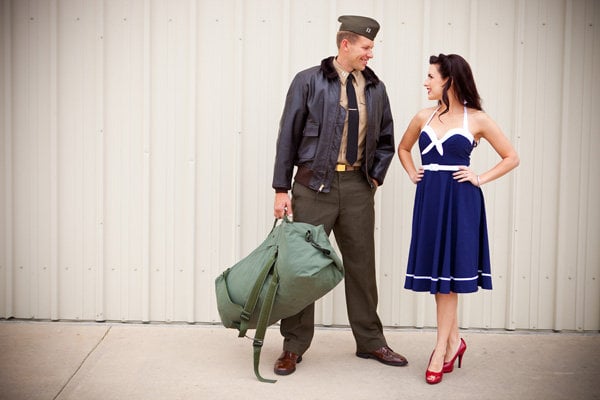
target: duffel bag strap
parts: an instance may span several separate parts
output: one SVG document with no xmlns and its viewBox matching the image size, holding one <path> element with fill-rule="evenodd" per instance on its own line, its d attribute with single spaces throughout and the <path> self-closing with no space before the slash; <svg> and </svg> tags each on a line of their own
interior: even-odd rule
<svg viewBox="0 0 600 400">
<path fill-rule="evenodd" d="M 261 376 L 259 371 L 260 357 L 261 351 L 266 333 L 267 326 L 274 303 L 276 294 L 279 284 L 279 278 L 276 267 L 274 268 L 272 278 L 269 284 L 268 290 L 262 305 L 257 325 L 253 342 L 254 364 L 254 371 L 256 376 L 259 381 L 269 383 L 275 383 L 277 380 L 266 379 Z"/>
<path fill-rule="evenodd" d="M 256 280 L 253 288 L 250 293 L 240 317 L 240 325 L 238 337 L 244 337 L 248 329 L 248 324 L 254 311 L 260 295 L 261 291 L 269 273 L 273 266 L 277 257 L 277 252 L 276 250 L 269 260 L 265 264 Z"/>
<path fill-rule="evenodd" d="M 310 242 L 312 246 L 322 252 L 325 256 L 330 256 L 331 252 L 330 250 L 324 248 L 317 243 L 314 239 L 311 231 L 307 230 L 305 237 L 306 242 Z"/>
</svg>

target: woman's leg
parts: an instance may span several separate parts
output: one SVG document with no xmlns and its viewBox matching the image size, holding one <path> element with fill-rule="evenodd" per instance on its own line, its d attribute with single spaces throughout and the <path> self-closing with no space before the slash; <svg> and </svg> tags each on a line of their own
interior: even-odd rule
<svg viewBox="0 0 600 400">
<path fill-rule="evenodd" d="M 445 358 L 445 362 L 449 362 L 454 356 L 458 350 L 460 343 L 460 338 L 457 319 L 457 311 L 454 314 L 454 319 L 453 324 L 451 328 L 447 343 L 447 348 Z"/>
<path fill-rule="evenodd" d="M 458 340 L 457 313 L 458 297 L 457 293 L 450 293 L 448 294 L 439 293 L 435 294 L 437 313 L 437 340 L 435 348 L 430 361 L 428 369 L 433 372 L 441 372 L 445 358 L 447 352 L 449 359 L 455 354 L 452 354 L 453 348 L 448 348 L 448 343 L 454 343 L 454 340 Z"/>
</svg>

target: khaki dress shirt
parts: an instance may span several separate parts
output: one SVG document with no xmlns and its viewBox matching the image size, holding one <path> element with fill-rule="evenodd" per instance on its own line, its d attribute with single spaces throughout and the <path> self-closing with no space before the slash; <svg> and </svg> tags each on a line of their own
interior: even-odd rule
<svg viewBox="0 0 600 400">
<path fill-rule="evenodd" d="M 367 126 L 367 114 L 365 96 L 365 90 L 366 82 L 361 72 L 356 70 L 352 72 L 355 83 L 355 91 L 357 95 L 357 100 L 359 115 L 359 126 L 358 147 L 357 160 L 352 166 L 360 166 L 362 162 Z M 340 77 L 341 83 L 341 88 L 340 105 L 347 110 L 348 105 L 346 89 L 347 78 L 349 73 L 343 69 L 339 63 L 334 59 L 333 63 Z M 345 157 L 347 144 L 348 117 L 346 115 L 343 131 L 343 135 L 337 162 L 341 164 L 349 165 Z"/>
</svg>

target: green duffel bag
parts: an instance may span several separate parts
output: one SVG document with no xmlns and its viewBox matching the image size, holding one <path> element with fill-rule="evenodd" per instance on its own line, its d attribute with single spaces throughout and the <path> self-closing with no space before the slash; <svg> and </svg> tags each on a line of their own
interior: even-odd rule
<svg viewBox="0 0 600 400">
<path fill-rule="evenodd" d="M 258 248 L 217 277 L 215 282 L 216 288 L 217 308 L 224 327 L 237 329 L 240 337 L 244 337 L 248 329 L 256 329 L 253 345 L 254 351 L 254 370 L 257 378 L 264 382 L 276 382 L 261 377 L 258 370 L 260 358 L 260 352 L 267 327 L 282 319 L 296 314 L 329 292 L 343 279 L 344 271 L 342 263 L 332 246 L 322 225 L 316 226 L 310 224 L 290 221 L 286 216 L 279 225 L 276 219 L 272 229 L 267 237 Z"/>
</svg>

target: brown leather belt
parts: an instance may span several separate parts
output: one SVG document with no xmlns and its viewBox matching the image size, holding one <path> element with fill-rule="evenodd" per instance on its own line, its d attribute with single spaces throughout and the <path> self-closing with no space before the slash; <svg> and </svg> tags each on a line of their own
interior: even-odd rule
<svg viewBox="0 0 600 400">
<path fill-rule="evenodd" d="M 352 171 L 356 171 L 360 170 L 361 167 L 359 166 L 351 166 L 343 164 L 336 164 L 335 170 L 339 172 Z"/>
</svg>

